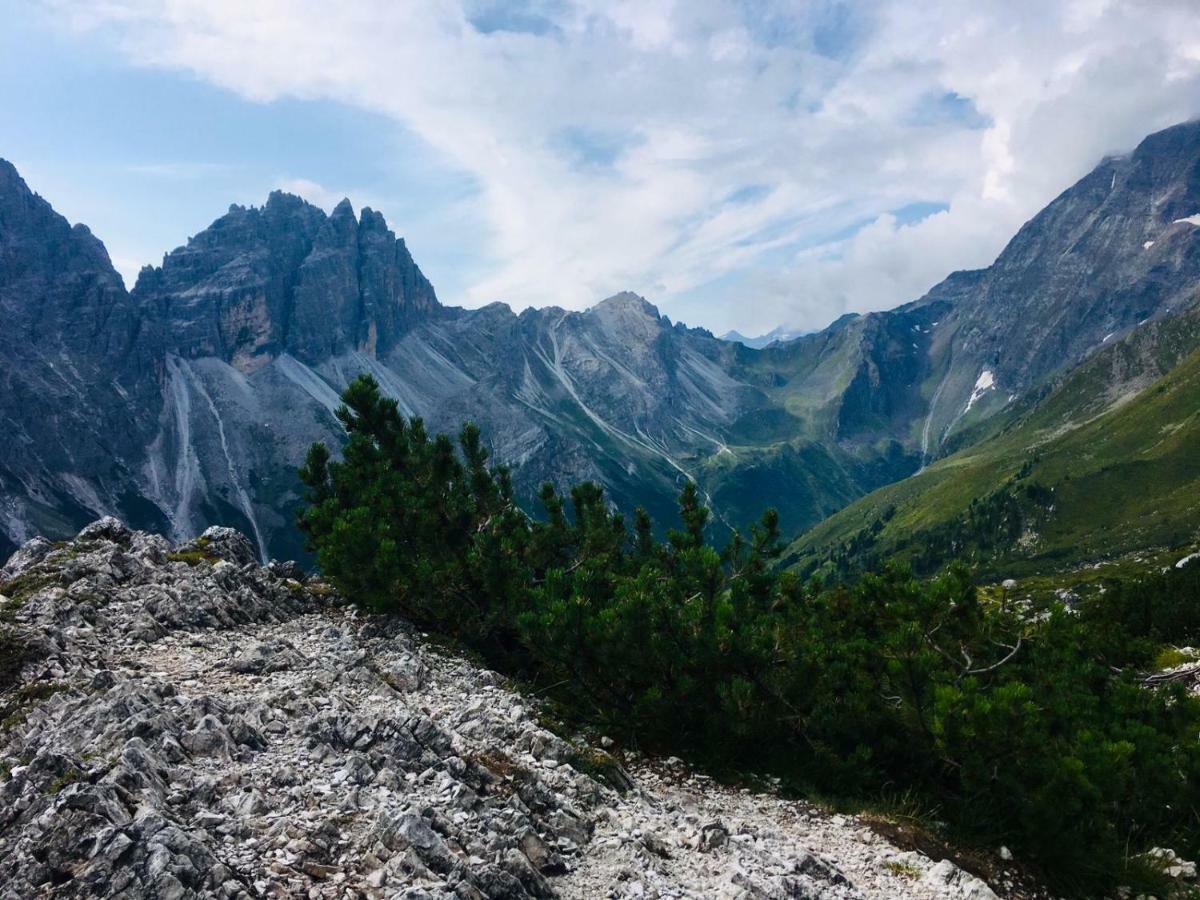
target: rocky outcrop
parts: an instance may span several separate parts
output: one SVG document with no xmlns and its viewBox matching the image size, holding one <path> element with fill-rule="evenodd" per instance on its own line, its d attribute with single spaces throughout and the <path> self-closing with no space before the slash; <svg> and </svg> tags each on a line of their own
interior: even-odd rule
<svg viewBox="0 0 1200 900">
<path fill-rule="evenodd" d="M 11 165 L 0 159 L 0 449 L 0 555 L 10 553 L 14 545 L 41 533 L 68 534 L 103 510 L 133 517 L 152 527 L 161 527 L 166 520 L 144 505 L 134 487 L 143 450 L 153 434 L 161 402 L 158 389 L 158 356 L 155 320 L 130 299 L 101 242 L 83 225 L 73 226 L 28 188 Z"/>
<path fill-rule="evenodd" d="M 690 772 L 676 760 L 618 759 L 578 737 L 554 734 L 538 724 L 537 707 L 496 674 L 434 650 L 401 621 L 365 617 L 339 601 L 327 585 L 287 564 L 257 565 L 251 541 L 228 529 L 214 529 L 180 547 L 107 518 L 63 544 L 30 541 L 0 573 L 0 612 L 10 629 L 36 645 L 15 683 L 0 695 L 0 897 L 139 897 L 654 898 L 988 898 L 991 890 L 953 865 L 894 847 L 852 817 L 830 816 L 806 804 L 724 786 Z"/>
<path fill-rule="evenodd" d="M 990 267 L 975 274 L 975 282 L 939 319 L 931 344 L 931 369 L 938 378 L 926 386 L 930 420 L 938 443 L 958 426 L 987 417 L 1050 377 L 1061 374 L 1147 321 L 1169 316 L 1197 303 L 1200 293 L 1200 120 L 1178 125 L 1147 137 L 1131 154 L 1107 159 L 1025 224 Z M 933 289 L 919 304 L 940 300 L 948 284 Z"/>
<path fill-rule="evenodd" d="M 140 304 L 155 308 L 166 332 L 165 351 L 186 358 L 216 357 L 243 373 L 251 373 L 286 352 L 309 365 L 355 350 L 373 357 L 386 354 L 410 325 L 439 309 L 433 288 L 417 267 L 402 240 L 395 238 L 380 214 L 365 207 L 357 218 L 348 200 L 343 201 L 328 215 L 297 197 L 275 191 L 261 209 L 232 206 L 227 214 L 182 247 L 165 256 L 161 267 L 142 271 L 132 295 Z"/>
</svg>

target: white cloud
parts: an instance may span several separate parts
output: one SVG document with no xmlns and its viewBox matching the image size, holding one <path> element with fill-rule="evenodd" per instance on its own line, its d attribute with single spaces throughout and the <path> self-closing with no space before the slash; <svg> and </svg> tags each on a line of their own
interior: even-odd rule
<svg viewBox="0 0 1200 900">
<path fill-rule="evenodd" d="M 329 189 L 318 183 L 309 179 L 301 178 L 281 178 L 277 185 L 278 189 L 298 196 L 329 213 L 346 195 Z"/>
<path fill-rule="evenodd" d="M 844 312 L 887 307 L 917 295 L 954 268 L 986 265 L 1020 224 L 1108 152 L 1127 150 L 1145 133 L 1200 113 L 1200 18 L 1189 0 L 981 0 L 977 2 L 764 3 L 748 8 L 731 0 L 692 3 L 577 0 L 517 7 L 482 0 L 329 4 L 315 0 L 108 0 L 103 4 L 61 0 L 62 21 L 116 42 L 136 64 L 183 69 L 258 101 L 287 97 L 331 99 L 384 114 L 416 134 L 480 186 L 474 202 L 488 234 L 483 273 L 457 302 L 581 307 L 621 288 L 640 290 L 684 320 L 755 333 L 778 323 L 817 326 Z M 917 201 L 941 201 L 950 208 L 915 224 L 901 224 L 888 213 Z M 813 246 L 865 222 L 870 224 L 834 245 Z"/>
</svg>

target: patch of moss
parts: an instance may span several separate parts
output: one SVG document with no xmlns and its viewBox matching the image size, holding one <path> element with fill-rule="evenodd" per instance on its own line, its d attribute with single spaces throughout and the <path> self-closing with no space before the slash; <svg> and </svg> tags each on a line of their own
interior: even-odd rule
<svg viewBox="0 0 1200 900">
<path fill-rule="evenodd" d="M 166 555 L 167 560 L 173 562 L 182 562 L 192 567 L 198 566 L 202 564 L 214 565 L 221 558 L 216 555 L 201 549 L 178 551 L 171 552 Z"/>
<path fill-rule="evenodd" d="M 623 794 L 633 786 L 628 775 L 615 757 L 602 750 L 590 748 L 573 753 L 567 760 L 574 769 L 606 785 Z"/>
<path fill-rule="evenodd" d="M 55 795 L 70 785 L 79 781 L 84 777 L 82 772 L 73 767 L 66 772 L 52 783 L 48 789 L 49 795 Z"/>
<path fill-rule="evenodd" d="M 58 573 L 48 573 L 34 570 L 20 575 L 0 585 L 0 593 L 9 597 L 11 601 L 11 608 L 17 608 L 39 591 L 58 582 Z"/>
</svg>

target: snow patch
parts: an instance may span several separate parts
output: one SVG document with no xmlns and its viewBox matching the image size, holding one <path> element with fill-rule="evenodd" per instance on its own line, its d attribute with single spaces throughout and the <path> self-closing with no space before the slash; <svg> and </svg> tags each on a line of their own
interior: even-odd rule
<svg viewBox="0 0 1200 900">
<path fill-rule="evenodd" d="M 1148 250 L 1155 244 L 1155 240 L 1148 240 L 1143 243 L 1143 248 Z"/>
<path fill-rule="evenodd" d="M 979 375 L 965 408 L 964 413 L 968 412 L 979 399 L 988 391 L 995 387 L 995 382 L 994 375 L 990 370 L 984 369 Z"/>
<path fill-rule="evenodd" d="M 1103 337 L 1101 343 L 1106 343 L 1114 336 L 1115 332 L 1110 332 Z"/>
<path fill-rule="evenodd" d="M 1194 561 L 1200 560 L 1200 552 L 1196 552 L 1182 558 L 1175 563 L 1176 569 L 1181 569 Z"/>
<path fill-rule="evenodd" d="M 1184 217 L 1174 220 L 1173 224 L 1187 223 L 1196 226 L 1200 226 L 1200 213 L 1198 213 L 1190 216 Z"/>
</svg>

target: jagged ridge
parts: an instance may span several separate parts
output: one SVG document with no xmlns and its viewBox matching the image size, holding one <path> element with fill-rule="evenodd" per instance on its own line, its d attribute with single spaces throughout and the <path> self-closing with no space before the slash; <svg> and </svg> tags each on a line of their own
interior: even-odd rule
<svg viewBox="0 0 1200 900">
<path fill-rule="evenodd" d="M 72 229 L 5 166 L 0 174 L 0 300 L 12 326 L 0 340 L 0 423 L 16 441 L 0 469 L 0 552 L 39 532 L 63 537 L 97 514 L 111 513 L 183 539 L 214 523 L 233 524 L 254 535 L 260 557 L 302 553 L 290 520 L 299 495 L 294 470 L 310 442 L 341 440 L 333 415 L 338 394 L 357 373 L 370 372 L 406 413 L 423 415 L 433 429 L 455 431 L 465 419 L 481 423 L 498 459 L 515 464 L 518 494 L 530 504 L 540 482 L 602 481 L 620 506 L 646 505 L 661 524 L 673 518 L 673 497 L 685 477 L 698 479 L 722 523 L 744 526 L 768 504 L 778 505 L 784 530 L 800 532 L 866 493 L 916 471 L 1140 323 L 1173 315 L 1195 303 L 1200 276 L 1200 124 L 1188 123 L 1149 137 L 1129 157 L 1107 160 L 1030 220 L 988 270 L 953 274 L 924 298 L 890 312 L 845 317 L 822 331 L 756 351 L 671 322 L 640 297 L 623 293 L 582 314 L 548 308 L 516 314 L 501 304 L 470 311 L 442 308 L 409 254 L 376 212 L 340 205 L 330 216 L 297 198 L 276 192 L 261 209 L 237 207 L 141 276 L 132 296 L 125 294 L 99 242 L 80 226 Z"/>
</svg>

